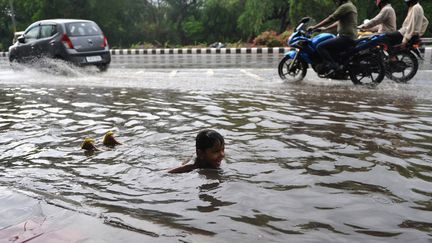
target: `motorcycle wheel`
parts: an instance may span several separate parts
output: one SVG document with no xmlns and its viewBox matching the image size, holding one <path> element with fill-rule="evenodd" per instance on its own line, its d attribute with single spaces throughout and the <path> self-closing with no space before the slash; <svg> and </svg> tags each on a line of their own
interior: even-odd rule
<svg viewBox="0 0 432 243">
<path fill-rule="evenodd" d="M 376 55 L 366 54 L 368 55 L 362 55 L 355 58 L 350 62 L 349 73 L 350 78 L 352 82 L 356 85 L 368 85 L 375 86 L 382 82 L 385 76 L 385 67 L 380 57 Z"/>
<path fill-rule="evenodd" d="M 278 73 L 281 79 L 282 79 L 289 82 L 297 82 L 303 80 L 303 79 L 306 75 L 307 71 L 307 64 L 299 59 L 296 59 L 295 62 L 292 67 L 289 71 L 289 67 L 293 61 L 293 59 L 289 56 L 285 56 L 280 62 L 278 66 Z"/>
<path fill-rule="evenodd" d="M 406 83 L 414 77 L 417 72 L 419 67 L 418 60 L 414 54 L 409 51 L 400 51 L 391 54 L 387 58 L 385 63 L 386 73 L 387 78 L 399 83 Z"/>
</svg>

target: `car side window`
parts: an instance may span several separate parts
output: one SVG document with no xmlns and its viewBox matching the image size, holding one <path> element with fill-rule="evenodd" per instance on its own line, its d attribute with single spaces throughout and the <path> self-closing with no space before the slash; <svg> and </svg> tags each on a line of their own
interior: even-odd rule
<svg viewBox="0 0 432 243">
<path fill-rule="evenodd" d="M 57 33 L 56 26 L 54 25 L 45 25 L 41 26 L 41 33 L 40 38 L 47 38 L 52 36 L 56 34 Z"/>
<path fill-rule="evenodd" d="M 26 32 L 24 36 L 25 36 L 25 42 L 28 43 L 35 41 L 39 37 L 40 27 L 41 26 L 36 26 L 32 28 Z"/>
</svg>

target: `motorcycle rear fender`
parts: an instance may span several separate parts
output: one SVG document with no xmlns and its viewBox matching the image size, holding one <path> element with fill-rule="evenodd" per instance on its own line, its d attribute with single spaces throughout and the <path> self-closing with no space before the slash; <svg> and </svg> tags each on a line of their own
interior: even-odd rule
<svg viewBox="0 0 432 243">
<path fill-rule="evenodd" d="M 289 51 L 284 54 L 284 56 L 288 56 L 292 59 L 294 59 L 298 51 L 298 50 L 293 49 Z M 302 52 L 300 54 L 301 61 L 302 60 L 310 64 L 311 64 L 311 61 L 309 57 L 306 53 Z"/>
</svg>

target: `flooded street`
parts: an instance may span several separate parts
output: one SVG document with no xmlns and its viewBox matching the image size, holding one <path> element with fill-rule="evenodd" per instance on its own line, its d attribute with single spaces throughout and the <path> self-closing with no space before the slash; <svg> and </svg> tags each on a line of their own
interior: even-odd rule
<svg viewBox="0 0 432 243">
<path fill-rule="evenodd" d="M 349 81 L 319 80 L 310 70 L 305 82 L 291 84 L 282 82 L 277 75 L 276 66 L 241 66 L 235 69 L 207 66 L 192 68 L 131 67 L 118 64 L 105 73 L 59 65 L 60 72 L 49 73 L 33 69 L 12 71 L 6 63 L 0 64 L 0 187 L 15 190 L 47 203 L 91 218 L 45 217 L 49 225 L 44 232 L 58 231 L 60 235 L 71 236 L 65 225 L 94 225 L 95 221 L 102 224 L 89 233 L 78 227 L 75 241 L 96 243 L 103 231 L 114 235 L 111 242 L 173 242 L 432 242 L 432 92 L 431 71 L 420 71 L 416 79 L 407 84 L 398 84 L 386 79 L 375 89 L 355 86 Z M 220 170 L 205 170 L 182 174 L 168 174 L 167 170 L 177 166 L 194 154 L 195 137 L 198 131 L 207 128 L 215 129 L 225 137 L 226 157 Z M 3 192 L 0 196 L 0 208 L 9 215 L 9 219 L 0 219 L 0 242 L 12 236 L 7 229 L 29 219 L 40 218 L 41 213 L 22 212 L 35 207 Z M 124 145 L 109 149 L 102 145 L 102 136 L 111 130 Z M 87 154 L 79 147 L 85 137 L 92 137 L 102 150 Z M 16 205 L 12 210 L 11 201 Z"/>
</svg>

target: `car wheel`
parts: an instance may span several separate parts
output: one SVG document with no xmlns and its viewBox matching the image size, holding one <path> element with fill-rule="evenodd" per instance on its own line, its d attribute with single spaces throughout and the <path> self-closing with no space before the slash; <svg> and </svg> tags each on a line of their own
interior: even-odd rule
<svg viewBox="0 0 432 243">
<path fill-rule="evenodd" d="M 22 68 L 19 64 L 19 60 L 14 56 L 9 56 L 9 61 L 10 67 L 14 70 L 22 70 Z"/>
<path fill-rule="evenodd" d="M 11 55 L 9 57 L 9 62 L 11 63 L 16 62 L 16 60 L 15 56 Z"/>
<path fill-rule="evenodd" d="M 97 67 L 98 68 L 100 72 L 106 72 L 108 70 L 109 64 L 101 64 L 97 65 Z"/>
</svg>

